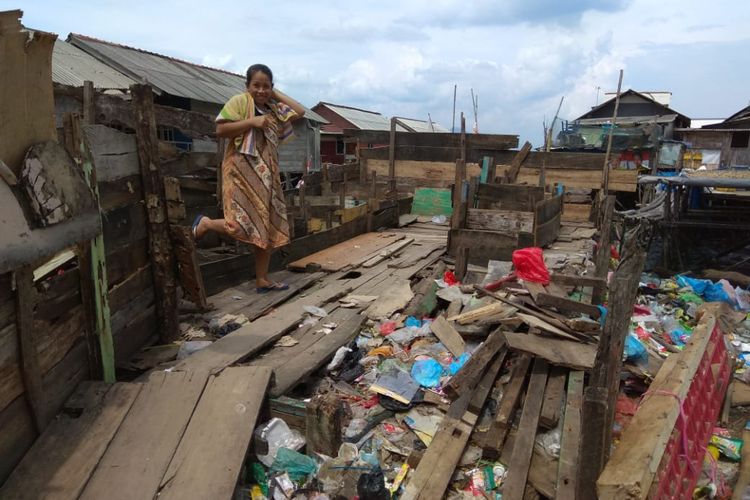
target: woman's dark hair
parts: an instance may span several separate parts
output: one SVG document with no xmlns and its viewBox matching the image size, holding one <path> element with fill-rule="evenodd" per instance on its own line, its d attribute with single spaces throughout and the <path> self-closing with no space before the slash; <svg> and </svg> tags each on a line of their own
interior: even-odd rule
<svg viewBox="0 0 750 500">
<path fill-rule="evenodd" d="M 249 67 L 246 74 L 246 85 L 249 85 L 253 75 L 258 72 L 261 72 L 267 75 L 273 84 L 273 75 L 271 69 L 267 65 L 261 64 L 254 64 Z"/>
</svg>

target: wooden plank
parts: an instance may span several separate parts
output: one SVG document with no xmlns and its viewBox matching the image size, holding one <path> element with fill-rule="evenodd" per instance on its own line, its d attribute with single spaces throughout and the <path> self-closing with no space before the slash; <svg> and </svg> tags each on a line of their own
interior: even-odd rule
<svg viewBox="0 0 750 500">
<path fill-rule="evenodd" d="M 731 406 L 735 407 L 738 406 L 745 406 L 750 405 L 750 386 L 746 383 L 741 381 L 735 380 L 733 384 L 731 384 L 730 388 L 730 392 Z"/>
<path fill-rule="evenodd" d="M 513 235 L 509 235 L 491 231 L 485 231 L 466 229 L 451 229 L 449 236 L 449 254 L 455 256 L 458 248 L 463 247 L 471 248 L 470 259 L 470 263 L 475 265 L 486 266 L 489 260 L 503 260 L 507 261 L 511 260 L 513 251 L 519 248 L 518 237 Z"/>
<path fill-rule="evenodd" d="M 195 240 L 193 237 L 191 228 L 183 226 L 171 226 L 170 231 L 174 246 L 175 257 L 178 265 L 180 282 L 184 293 L 188 299 L 196 305 L 199 309 L 204 310 L 208 308 L 208 303 L 196 251 Z"/>
<path fill-rule="evenodd" d="M 456 321 L 458 324 L 465 325 L 481 321 L 489 318 L 502 317 L 508 317 L 514 314 L 517 310 L 514 308 L 503 303 L 496 302 L 453 316 L 446 318 L 450 321 Z"/>
<path fill-rule="evenodd" d="M 480 441 L 484 458 L 495 459 L 499 458 L 506 438 L 510 429 L 525 383 L 527 373 L 531 364 L 531 356 L 522 353 L 516 360 L 513 366 L 511 378 L 504 389 L 497 412 L 489 430 L 483 435 Z"/>
<path fill-rule="evenodd" d="M 558 339 L 541 337 L 536 335 L 506 332 L 505 336 L 510 349 L 528 353 L 545 359 L 552 364 L 578 370 L 589 370 L 593 368 L 596 355 L 596 347 L 592 345 Z"/>
<path fill-rule="evenodd" d="M 455 181 L 455 171 L 456 165 L 455 161 L 420 161 L 396 160 L 396 168 L 398 180 L 409 179 L 414 179 L 418 181 L 416 187 L 436 187 L 443 188 L 447 187 Z M 367 160 L 367 166 L 370 171 L 376 173 L 379 178 L 388 178 L 388 160 Z M 465 180 L 481 174 L 481 168 L 478 163 L 466 163 Z"/>
<path fill-rule="evenodd" d="M 606 279 L 604 278 L 593 276 L 579 276 L 566 274 L 552 273 L 551 276 L 551 281 L 560 285 L 577 286 L 590 287 L 588 286 L 606 285 Z"/>
<path fill-rule="evenodd" d="M 465 350 L 465 344 L 462 338 L 444 317 L 438 316 L 430 325 L 431 330 L 448 350 L 456 357 L 460 356 Z"/>
<path fill-rule="evenodd" d="M 743 446 L 741 454 L 741 461 L 739 475 L 733 490 L 732 500 L 741 500 L 747 497 L 748 490 L 750 489 L 750 447 Z M 750 443 L 750 430 L 743 430 L 742 435 L 743 443 Z"/>
<path fill-rule="evenodd" d="M 559 461 L 545 451 L 540 450 L 538 446 L 534 446 L 532 457 L 529 469 L 527 484 L 527 493 L 529 488 L 536 491 L 540 495 L 549 499 L 556 499 L 556 480 Z M 516 432 L 512 430 L 509 434 L 501 456 L 499 460 L 502 463 L 509 463 L 512 458 L 513 444 L 514 446 Z"/>
<path fill-rule="evenodd" d="M 561 219 L 564 222 L 584 222 L 589 220 L 592 206 L 591 204 L 574 203 L 563 203 L 563 211 Z"/>
<path fill-rule="evenodd" d="M 361 266 L 365 268 L 369 268 L 379 263 L 396 255 L 407 246 L 414 242 L 414 238 L 406 238 L 396 242 L 386 247 L 374 256 L 365 261 Z"/>
<path fill-rule="evenodd" d="M 614 213 L 615 200 L 615 196 L 607 196 L 604 200 L 602 209 L 599 230 L 599 244 L 594 258 L 595 262 L 595 276 L 602 278 L 606 278 L 610 267 L 611 254 L 610 250 L 612 217 Z M 600 284 L 594 286 L 592 298 L 592 304 L 599 304 L 603 303 L 604 299 L 605 288 Z"/>
<path fill-rule="evenodd" d="M 402 146 L 433 147 L 462 147 L 461 134 L 455 133 L 422 132 L 418 133 L 395 131 L 395 144 Z M 505 150 L 514 148 L 518 146 L 518 135 L 484 134 L 466 134 L 465 139 L 465 148 L 470 149 L 490 149 Z M 389 144 L 390 136 L 390 131 L 349 129 L 344 129 L 344 136 L 356 137 L 361 144 Z"/>
<path fill-rule="evenodd" d="M 498 209 L 525 212 L 533 212 L 538 202 L 545 199 L 545 193 L 543 188 L 535 186 L 531 186 L 500 184 L 481 184 L 478 188 L 478 192 L 479 208 L 490 209 Z"/>
<path fill-rule="evenodd" d="M 162 499 L 206 498 L 232 498 L 251 439 L 272 373 L 268 368 L 244 367 L 229 367 L 210 377 L 177 449 L 161 482 L 158 497 Z"/>
<path fill-rule="evenodd" d="M 157 165 L 159 160 L 157 132 L 152 90 L 149 85 L 135 84 L 131 87 L 139 163 L 148 217 L 149 241 L 158 319 L 160 339 L 167 344 L 179 336 L 179 322 L 177 316 L 177 305 L 175 268 L 173 252 L 169 233 L 168 220 L 163 181 Z"/>
<path fill-rule="evenodd" d="M 520 312 L 515 315 L 531 327 L 537 328 L 541 330 L 558 336 L 564 339 L 579 340 L 574 336 L 569 334 L 552 324 L 533 315 L 521 313 Z"/>
<path fill-rule="evenodd" d="M 450 398 L 454 400 L 465 394 L 470 393 L 473 388 L 474 383 L 479 377 L 489 362 L 506 344 L 500 331 L 495 331 L 479 346 L 466 364 L 444 385 L 443 390 Z"/>
<path fill-rule="evenodd" d="M 596 172 L 589 168 L 553 168 L 549 163 L 545 167 L 545 184 L 562 184 L 565 188 L 586 189 L 601 189 L 602 167 Z M 610 191 L 636 192 L 637 184 L 637 175 L 635 170 L 611 170 L 610 175 Z M 538 185 L 541 168 L 526 165 L 521 168 L 517 181 L 519 184 Z M 496 171 L 497 178 L 501 178 L 510 167 L 506 165 L 498 165 Z"/>
<path fill-rule="evenodd" d="M 37 351 L 37 342 L 33 320 L 34 309 L 36 301 L 33 284 L 33 267 L 25 267 L 16 271 L 15 275 L 16 281 L 16 333 L 18 337 L 18 341 L 20 368 L 23 379 L 26 396 L 32 415 L 37 433 L 43 432 L 52 416 L 45 411 L 46 404 L 44 389 L 42 383 L 42 371 Z"/>
<path fill-rule="evenodd" d="M 526 397 L 524 403 L 520 422 L 513 449 L 512 458 L 509 464 L 506 478 L 503 484 L 503 497 L 512 500 L 520 500 L 523 496 L 533 451 L 540 413 L 542 406 L 548 368 L 546 361 L 536 357 L 532 370 Z"/>
<path fill-rule="evenodd" d="M 388 318 L 395 312 L 406 308 L 414 296 L 411 287 L 410 281 L 405 279 L 391 281 L 388 287 L 384 289 L 381 295 L 366 309 L 365 313 L 367 317 L 374 320 Z"/>
<path fill-rule="evenodd" d="M 509 169 L 505 175 L 505 182 L 508 184 L 514 184 L 518 176 L 521 166 L 528 156 L 531 149 L 532 145 L 529 141 L 526 141 L 523 146 L 518 152 L 515 156 L 512 161 Z"/>
<path fill-rule="evenodd" d="M 338 271 L 348 266 L 353 266 L 365 260 L 372 254 L 381 250 L 397 241 L 405 238 L 405 236 L 392 233 L 367 233 L 355 237 L 288 264 L 291 269 L 305 270 L 309 264 L 318 264 L 322 270 L 330 272 Z"/>
<path fill-rule="evenodd" d="M 563 401 L 568 370 L 558 366 L 551 367 L 544 395 L 544 401 L 539 421 L 540 425 L 548 429 L 552 429 L 557 426 L 562 408 Z"/>
<path fill-rule="evenodd" d="M 601 314 L 600 310 L 595 306 L 570 299 L 546 293 L 539 293 L 535 300 L 539 306 L 546 306 L 553 307 L 561 311 L 579 313 L 588 315 L 594 319 L 598 319 Z"/>
<path fill-rule="evenodd" d="M 405 487 L 402 499 L 417 500 L 429 500 L 442 498 L 450 482 L 454 472 L 463 454 L 478 418 L 480 412 L 504 361 L 504 353 L 498 353 L 493 359 L 479 379 L 475 380 L 476 388 L 472 391 L 467 393 L 451 405 L 434 438 Z"/>
<path fill-rule="evenodd" d="M 184 372 L 152 372 L 91 477 L 80 497 L 85 500 L 112 499 L 153 498 L 158 489 L 206 383 L 206 372 Z"/>
<path fill-rule="evenodd" d="M 275 377 L 270 392 L 271 397 L 277 397 L 287 393 L 312 373 L 324 365 L 335 353 L 338 348 L 351 342 L 358 334 L 365 318 L 355 310 L 349 309 L 341 309 L 326 319 L 339 324 L 330 334 L 317 333 L 319 326 L 313 326 L 300 336 L 292 335 L 300 344 L 286 348 L 277 346 L 262 357 L 251 361 L 250 366 L 264 366 L 273 368 Z"/>
<path fill-rule="evenodd" d="M 531 212 L 520 212 L 508 210 L 482 209 L 469 208 L 467 216 L 466 228 L 470 229 L 494 231 L 500 231 L 510 234 L 514 234 L 520 231 L 531 232 L 534 230 L 534 214 Z"/>
<path fill-rule="evenodd" d="M 432 264 L 439 257 L 436 253 L 410 267 L 396 270 L 389 270 L 386 263 L 382 263 L 357 276 L 346 276 L 351 273 L 338 273 L 331 276 L 326 286 L 321 287 L 301 298 L 287 302 L 264 316 L 220 339 L 208 347 L 195 353 L 176 366 L 180 369 L 200 369 L 206 371 L 230 365 L 256 352 L 266 345 L 278 339 L 289 329 L 298 324 L 304 313 L 303 305 L 315 305 L 320 306 L 344 296 L 376 278 L 385 279 L 392 277 L 407 279 L 424 267 Z"/>
<path fill-rule="evenodd" d="M 561 446 L 556 490 L 557 496 L 560 500 L 575 500 L 577 488 L 576 478 L 579 465 L 579 447 L 582 430 L 581 417 L 584 377 L 584 371 L 571 371 L 568 378 L 567 393 L 561 439 Z"/>
<path fill-rule="evenodd" d="M 624 494 L 631 498 L 645 498 L 648 492 L 680 412 L 680 403 L 686 396 L 698 366 L 706 350 L 712 332 L 717 322 L 713 311 L 708 311 L 703 316 L 694 330 L 690 340 L 682 352 L 668 357 L 657 374 L 650 386 L 651 395 L 643 401 L 638 411 L 620 437 L 620 442 L 598 479 L 596 485 L 598 496 L 603 499 L 624 498 Z"/>
<path fill-rule="evenodd" d="M 537 283 L 529 281 L 524 281 L 523 285 L 529 292 L 532 298 L 538 305 L 543 305 L 538 303 L 538 299 L 539 295 L 544 293 L 545 291 L 544 285 Z"/>
<path fill-rule="evenodd" d="M 113 385 L 97 382 L 84 382 L 66 404 L 62 413 L 51 424 L 24 457 L 0 490 L 0 497 L 17 499 L 62 498 L 77 498 L 130 408 L 141 388 L 141 384 L 117 383 Z"/>
</svg>

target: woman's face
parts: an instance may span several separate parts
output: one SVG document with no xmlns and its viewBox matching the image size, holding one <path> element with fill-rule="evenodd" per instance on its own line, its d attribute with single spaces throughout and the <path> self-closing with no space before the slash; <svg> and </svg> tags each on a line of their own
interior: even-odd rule
<svg viewBox="0 0 750 500">
<path fill-rule="evenodd" d="M 256 103 L 260 105 L 266 105 L 273 93 L 273 85 L 268 75 L 260 71 L 256 71 L 251 77 L 250 83 L 248 85 L 248 90 Z"/>
</svg>

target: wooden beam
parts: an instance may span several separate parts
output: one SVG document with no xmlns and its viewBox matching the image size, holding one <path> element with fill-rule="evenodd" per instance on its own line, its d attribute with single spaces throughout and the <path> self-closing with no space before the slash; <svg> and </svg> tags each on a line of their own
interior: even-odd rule
<svg viewBox="0 0 750 500">
<path fill-rule="evenodd" d="M 431 330 L 445 347 L 456 357 L 457 357 L 464 353 L 465 349 L 465 343 L 463 339 L 460 335 L 443 316 L 438 316 L 430 325 Z"/>
<path fill-rule="evenodd" d="M 584 377 L 584 371 L 571 371 L 568 378 L 567 393 L 561 439 L 561 445 L 556 489 L 557 499 L 562 500 L 575 500 L 577 488 L 576 480 L 579 461 L 579 445 L 582 432 L 581 417 Z"/>
<path fill-rule="evenodd" d="M 580 342 L 543 337 L 535 334 L 529 334 L 506 332 L 505 336 L 509 349 L 527 353 L 543 358 L 552 364 L 578 370 L 591 370 L 594 366 L 596 355 L 596 347 L 591 344 L 584 344 Z"/>
<path fill-rule="evenodd" d="M 604 162 L 604 171 L 602 181 L 602 189 L 605 196 L 609 195 L 609 173 L 610 169 L 609 162 L 611 152 L 614 133 L 619 108 L 622 82 L 623 78 L 623 71 L 621 68 L 619 75 L 618 86 L 615 101 L 613 115 L 609 132 L 607 145 Z"/>
<path fill-rule="evenodd" d="M 24 266 L 15 272 L 16 298 L 16 331 L 18 339 L 20 366 L 26 396 L 37 433 L 41 434 L 49 423 L 50 417 L 46 408 L 46 398 L 42 381 L 42 370 L 37 352 L 36 337 L 33 322 L 34 309 L 36 304 L 36 295 L 33 283 L 33 268 Z"/>
<path fill-rule="evenodd" d="M 466 247 L 460 247 L 457 251 L 455 269 L 455 273 L 456 277 L 459 281 L 463 281 L 466 276 L 469 258 L 470 248 Z"/>
<path fill-rule="evenodd" d="M 389 169 L 388 173 L 389 179 L 389 199 L 396 199 L 397 197 L 395 163 L 396 133 L 397 118 L 393 117 L 390 122 L 389 143 Z"/>
<path fill-rule="evenodd" d="M 175 265 L 170 237 L 164 186 L 158 167 L 158 143 L 152 90 L 149 85 L 133 84 L 130 89 L 133 101 L 133 110 L 135 118 L 138 155 L 148 218 L 150 252 L 153 272 L 157 314 L 159 319 L 159 334 L 162 341 L 167 343 L 176 339 L 179 334 L 176 287 Z"/>
<path fill-rule="evenodd" d="M 460 133 L 421 132 L 417 133 L 396 131 L 396 142 L 399 147 L 419 147 L 440 148 L 461 147 Z M 518 146 L 518 135 L 482 134 L 467 134 L 466 139 L 466 148 L 473 150 L 478 149 L 490 151 L 495 150 L 509 150 Z M 344 129 L 343 135 L 357 137 L 360 143 L 367 144 L 389 144 L 389 131 L 362 130 Z"/>
<path fill-rule="evenodd" d="M 551 276 L 551 281 L 560 285 L 588 287 L 599 286 L 606 286 L 606 279 L 601 277 L 591 276 L 580 276 L 564 274 L 552 273 Z"/>
<path fill-rule="evenodd" d="M 87 80 L 83 82 L 83 122 L 87 125 L 93 125 L 95 122 L 95 95 L 94 86 L 92 81 Z"/>
<path fill-rule="evenodd" d="M 511 162 L 510 169 L 506 172 L 505 177 L 505 184 L 513 184 L 515 183 L 519 173 L 522 165 L 528 156 L 532 146 L 530 142 L 526 141 L 523 146 L 518 152 Z"/>
<path fill-rule="evenodd" d="M 557 426 L 562 408 L 568 371 L 567 369 L 556 366 L 551 367 L 545 390 L 543 407 L 540 416 L 540 425 L 548 429 L 552 429 Z"/>
<path fill-rule="evenodd" d="M 600 499 L 633 498 L 645 499 L 649 491 L 680 413 L 680 402 L 686 397 L 696 372 L 708 346 L 712 332 L 718 320 L 712 311 L 707 311 L 703 316 L 694 330 L 690 341 L 681 353 L 669 356 L 660 369 L 650 386 L 650 394 L 643 402 L 633 418 L 620 437 L 620 442 L 596 482 L 596 492 Z"/>
<path fill-rule="evenodd" d="M 542 359 L 536 358 L 533 366 L 519 426 L 514 445 L 512 458 L 509 464 L 506 480 L 503 484 L 503 498 L 510 500 L 522 500 L 527 479 L 542 405 L 548 370 L 548 364 Z"/>
<path fill-rule="evenodd" d="M 95 330 L 98 341 L 98 354 L 97 358 L 101 360 L 101 375 L 104 382 L 112 383 L 116 381 L 115 366 L 115 359 L 109 303 L 107 264 L 105 244 L 103 234 L 99 234 L 90 243 L 86 261 L 89 265 L 88 269 L 82 270 L 81 279 L 87 281 L 87 285 L 82 285 L 82 296 L 88 295 L 89 283 L 92 283 L 91 294 L 93 301 L 93 307 Z M 97 180 L 91 152 L 82 133 L 80 120 L 69 114 L 65 116 L 65 126 L 70 132 L 71 148 L 74 152 L 73 156 L 81 167 L 85 179 L 91 190 L 99 210 L 101 222 L 101 205 Z"/>
</svg>

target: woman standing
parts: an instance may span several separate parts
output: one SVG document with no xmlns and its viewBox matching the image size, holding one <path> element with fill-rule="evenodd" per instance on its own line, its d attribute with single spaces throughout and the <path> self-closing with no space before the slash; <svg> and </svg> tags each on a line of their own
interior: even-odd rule
<svg viewBox="0 0 750 500">
<path fill-rule="evenodd" d="M 255 64 L 248 69 L 246 77 L 247 91 L 228 100 L 216 119 L 216 136 L 229 139 L 222 164 L 222 186 L 224 219 L 212 219 L 199 214 L 193 225 L 193 232 L 196 238 L 201 238 L 208 230 L 222 233 L 253 246 L 255 259 L 257 293 L 288 289 L 288 284 L 271 282 L 267 276 L 271 254 L 276 249 L 289 243 L 289 229 L 279 171 L 278 145 L 292 135 L 292 122 L 304 116 L 304 108 L 296 101 L 274 89 L 272 72 L 266 65 Z"/>
</svg>

